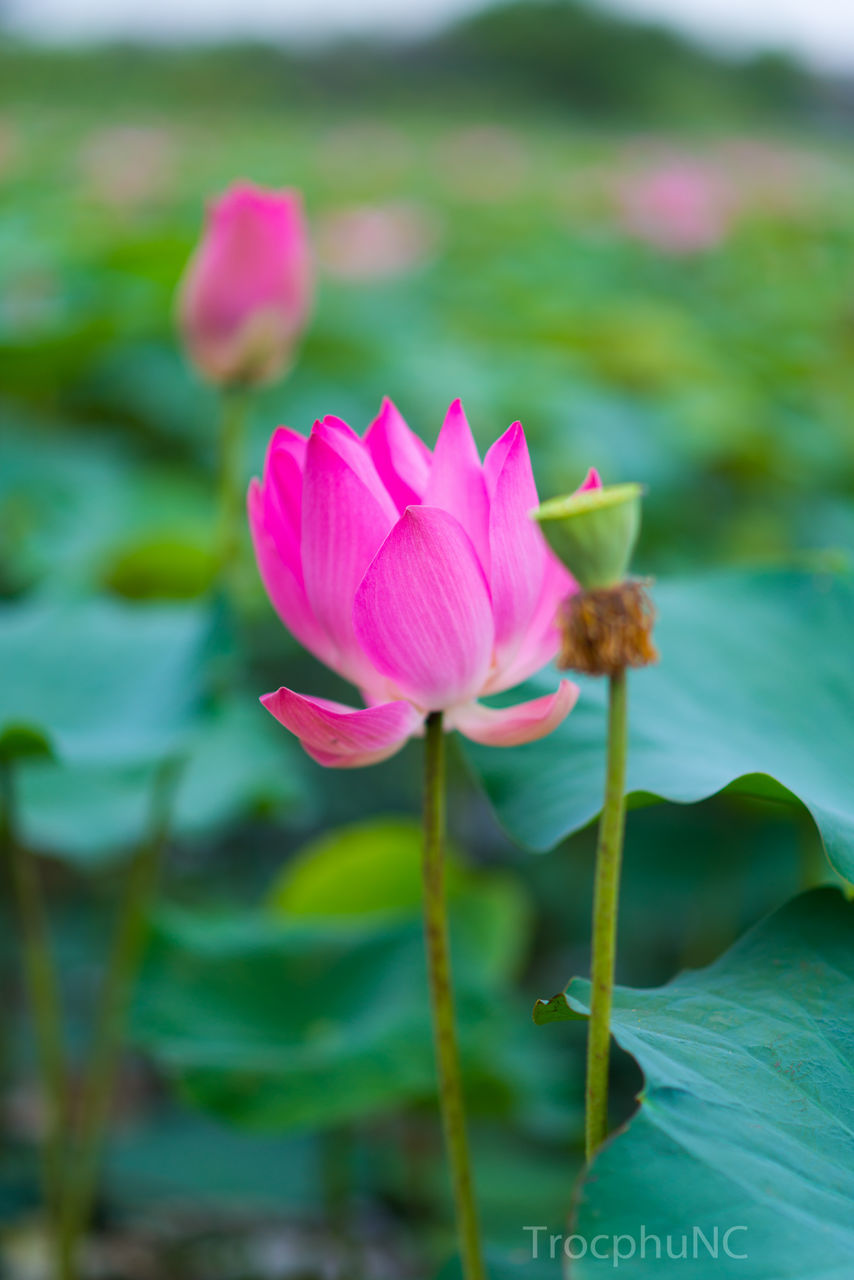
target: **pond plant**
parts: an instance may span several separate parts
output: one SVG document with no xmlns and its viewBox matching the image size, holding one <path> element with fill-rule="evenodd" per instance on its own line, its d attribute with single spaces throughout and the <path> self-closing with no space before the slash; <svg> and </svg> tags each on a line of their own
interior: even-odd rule
<svg viewBox="0 0 854 1280">
<path fill-rule="evenodd" d="M 610 1026 L 615 966 L 619 892 L 625 825 L 626 760 L 628 747 L 627 669 L 647 665 L 658 658 L 651 639 L 653 611 L 644 583 L 628 579 L 628 569 L 640 527 L 641 487 L 635 483 L 608 487 L 593 487 L 571 496 L 546 501 L 534 514 L 557 554 L 573 573 L 579 588 L 562 602 L 558 614 L 563 636 L 558 665 L 609 679 L 609 693 L 605 792 L 596 855 L 593 909 L 591 973 L 592 994 L 588 1038 L 585 1119 L 585 1152 L 589 1162 L 607 1135 L 608 1112 L 608 1078 L 610 1055 Z"/>
<path fill-rule="evenodd" d="M 247 396 L 252 389 L 280 378 L 294 361 L 297 342 L 307 322 L 312 300 L 313 269 L 301 194 L 294 190 L 274 191 L 238 181 L 209 205 L 204 233 L 185 270 L 177 295 L 177 320 L 187 356 L 204 379 L 221 389 L 219 566 L 229 577 L 237 550 L 243 500 L 242 483 Z"/>
<path fill-rule="evenodd" d="M 129 1016 L 169 829 L 196 831 L 197 808 L 221 824 L 258 807 L 250 739 L 258 724 L 274 738 L 273 774 L 288 772 L 288 742 L 243 688 L 228 690 L 240 715 L 211 715 L 207 643 L 220 617 L 211 596 L 172 610 L 137 602 L 6 601 L 0 610 L 0 811 L 42 1098 L 43 1199 L 51 1278 L 74 1280 L 88 1272 L 85 1249 L 126 1025 L 186 1098 L 218 1118 L 277 1133 L 313 1126 L 324 1135 L 403 1106 L 439 1099 L 463 1280 L 552 1280 L 565 1260 L 575 1280 L 619 1272 L 631 1280 L 849 1276 L 854 1248 L 854 1022 L 852 1018 L 854 819 L 849 762 L 854 706 L 854 585 L 846 562 L 812 554 L 789 569 L 700 573 L 650 583 L 630 573 L 640 526 L 642 486 L 603 483 L 594 469 L 571 495 L 539 501 L 525 430 L 515 421 L 481 457 L 459 399 L 451 404 L 431 449 L 387 398 L 363 435 L 335 415 L 318 419 L 306 434 L 278 426 L 247 494 L 248 524 L 261 581 L 275 612 L 298 644 L 355 692 L 347 703 L 282 684 L 260 701 L 317 765 L 337 771 L 382 764 L 419 739 L 423 797 L 418 894 L 414 826 L 396 817 L 333 832 L 287 864 L 266 907 L 237 918 L 181 908 L 158 916 L 141 1009 Z M 534 1008 L 535 1023 L 587 1022 L 584 1153 L 565 1240 L 532 1223 L 531 1258 L 492 1254 L 476 1189 L 465 1094 L 484 1058 L 501 1056 L 496 1036 L 467 1064 L 465 1011 L 481 1031 L 517 953 L 515 890 L 494 892 L 446 850 L 446 734 L 453 732 L 507 834 L 541 852 L 597 820 L 590 981 L 578 980 Z M 795 815 L 809 848 L 807 888 L 708 965 L 651 990 L 614 986 L 626 809 L 665 799 L 683 807 L 726 794 Z M 177 322 L 192 366 L 221 396 L 216 590 L 229 596 L 244 526 L 244 430 L 251 395 L 290 370 L 313 302 L 313 268 L 301 195 L 239 182 L 215 202 L 178 294 Z M 126 868 L 89 1056 L 80 1070 L 67 1045 L 64 975 L 54 963 L 41 869 L 42 766 L 59 770 L 116 769 L 138 819 Z M 611 1035 L 646 1074 L 631 1121 L 609 1130 Z M 378 912 L 375 885 L 362 883 L 369 862 L 378 881 L 413 853 Z M 681 230 L 669 251 L 714 251 L 718 237 Z M 352 1004 L 393 1003 L 386 1027 L 357 1021 Z M 455 892 L 465 946 L 450 945 Z M 684 212 L 684 180 L 664 192 Z M 409 980 L 426 954 L 427 990 Z M 535 1123 L 555 1123 L 551 1095 Z M 229 793 L 238 762 L 250 780 Z M 657 1243 L 649 1257 L 638 1242 L 649 1229 Z M 312 1095 L 299 1093 L 308 1075 L 321 1081 Z"/>
<path fill-rule="evenodd" d="M 514 687 L 549 663 L 560 647 L 557 610 L 576 585 L 531 519 L 537 495 L 523 428 L 515 422 L 480 459 L 460 402 L 451 404 L 432 453 L 412 431 L 388 399 L 362 438 L 337 417 L 316 422 L 308 438 L 280 427 L 270 441 L 262 479 L 250 487 L 249 516 L 260 573 L 284 625 L 315 655 L 358 688 L 366 705 L 362 710 L 281 687 L 261 700 L 318 763 L 336 769 L 374 764 L 396 753 L 412 735 L 424 736 L 424 919 L 440 1098 L 466 1280 L 479 1280 L 484 1274 L 465 1121 L 454 1010 L 444 884 L 445 790 L 443 734 L 454 729 L 482 745 L 513 746 L 546 737 L 570 713 L 577 696 L 577 686 L 563 679 L 553 693 L 498 709 L 480 704 L 479 697 Z"/>
<path fill-rule="evenodd" d="M 91 1216 L 128 1010 L 139 968 L 186 749 L 172 750 L 160 762 L 150 789 L 148 826 L 124 876 L 111 951 L 105 969 L 88 1060 L 83 1071 L 76 1106 L 71 1105 L 71 1071 L 64 1041 L 63 1013 L 40 877 L 34 860 L 24 848 L 17 827 L 17 760 L 61 756 L 49 735 L 29 727 L 30 706 L 20 721 L 7 722 L 0 733 L 0 809 L 21 936 L 27 985 L 36 1031 L 37 1056 L 45 1108 L 42 1178 L 53 1262 L 58 1280 L 72 1280 L 79 1272 L 79 1243 Z M 209 205 L 206 229 L 187 266 L 177 293 L 177 320 L 186 355 L 201 376 L 222 391 L 222 421 L 219 442 L 218 527 L 215 558 L 217 588 L 229 593 L 239 554 L 243 507 L 243 440 L 250 392 L 288 371 L 311 307 L 313 272 L 301 195 L 295 191 L 273 191 L 238 181 Z"/>
</svg>

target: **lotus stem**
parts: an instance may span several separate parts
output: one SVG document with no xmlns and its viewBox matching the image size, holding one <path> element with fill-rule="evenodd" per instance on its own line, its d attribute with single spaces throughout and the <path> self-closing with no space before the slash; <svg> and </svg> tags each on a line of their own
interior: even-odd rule
<svg viewBox="0 0 854 1280">
<path fill-rule="evenodd" d="M 172 798 L 178 771 L 174 760 L 163 764 L 155 777 L 150 833 L 132 860 L 125 877 L 111 955 L 105 975 L 94 1032 L 91 1054 L 83 1083 L 74 1174 L 66 1187 L 61 1223 L 60 1247 L 62 1280 L 71 1280 L 76 1274 L 76 1255 L 78 1243 L 89 1222 L 97 1184 L 99 1163 L 111 1111 L 128 1010 L 143 953 L 150 910 L 154 898 L 169 825 Z"/>
<path fill-rule="evenodd" d="M 219 451 L 219 518 L 217 569 L 221 583 L 226 591 L 233 587 L 239 557 L 240 539 L 244 518 L 243 459 L 248 403 L 248 394 L 241 386 L 225 390 L 222 395 L 222 412 Z"/>
<path fill-rule="evenodd" d="M 445 803 L 444 733 L 441 712 L 433 712 L 427 717 L 425 746 L 423 876 L 424 894 L 424 921 L 440 1104 L 455 1204 L 457 1231 L 464 1280 L 484 1280 L 485 1273 L 474 1194 L 455 1021 L 445 889 L 444 853 Z"/>
<path fill-rule="evenodd" d="M 627 678 L 625 669 L 609 677 L 608 735 L 605 795 L 597 845 L 593 908 L 591 1009 L 588 1030 L 585 1126 L 585 1152 L 588 1163 L 608 1135 L 608 1082 L 610 1051 L 610 1022 L 614 981 L 619 893 L 625 822 L 625 786 L 627 747 Z"/>
<path fill-rule="evenodd" d="M 47 913 L 38 869 L 34 857 L 25 850 L 18 837 L 15 779 L 12 764 L 7 761 L 0 765 L 3 819 L 11 878 L 21 936 L 24 973 L 34 1022 L 37 1063 L 45 1109 L 44 1133 L 42 1147 L 42 1173 L 45 1203 L 55 1243 L 58 1251 L 59 1218 L 63 1184 L 63 1145 L 66 1132 L 68 1079 L 58 981 L 51 951 Z"/>
</svg>

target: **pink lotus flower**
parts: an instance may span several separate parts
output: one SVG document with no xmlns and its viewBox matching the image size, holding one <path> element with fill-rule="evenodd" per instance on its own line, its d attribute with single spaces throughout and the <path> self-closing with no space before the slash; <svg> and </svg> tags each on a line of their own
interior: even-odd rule
<svg viewBox="0 0 854 1280">
<path fill-rule="evenodd" d="M 534 740 L 551 732 L 573 708 L 579 690 L 566 679 L 549 695 L 499 710 L 479 703 L 479 697 L 512 688 L 547 664 L 558 651 L 558 633 L 553 621 L 559 602 L 576 587 L 529 516 L 538 501 L 523 428 L 515 422 L 480 460 L 460 401 L 451 404 L 433 453 L 407 426 L 395 406 L 387 399 L 363 439 L 335 416 L 316 422 L 308 439 L 287 428 L 278 428 L 269 443 L 263 480 L 251 482 L 248 500 L 249 517 L 260 574 L 275 609 L 294 636 L 319 659 L 359 688 L 366 707 L 359 709 L 281 688 L 260 700 L 318 763 L 335 768 L 367 765 L 387 758 L 421 730 L 428 712 L 444 711 L 444 724 L 483 744 L 509 746 Z M 598 476 L 591 472 L 584 487 L 599 486 Z"/>
<path fill-rule="evenodd" d="M 341 280 L 366 281 L 393 278 L 423 266 L 431 257 L 439 239 L 439 225 L 430 211 L 412 202 L 401 201 L 389 204 L 343 209 L 329 215 L 320 223 L 317 233 L 318 259 L 328 274 Z"/>
<path fill-rule="evenodd" d="M 178 308 L 179 323 L 190 357 L 204 376 L 215 383 L 254 384 L 272 380 L 283 371 L 291 359 L 294 343 L 305 323 L 310 304 L 312 276 L 306 228 L 300 194 L 294 191 L 271 191 L 243 182 L 235 184 L 209 208 L 204 236 L 189 263 L 180 288 Z"/>
<path fill-rule="evenodd" d="M 729 231 L 735 210 L 733 194 L 721 174 L 708 165 L 688 160 L 676 159 L 626 177 L 617 192 L 622 224 L 630 234 L 665 252 L 676 254 L 691 253 L 711 248 L 722 242 Z"/>
</svg>

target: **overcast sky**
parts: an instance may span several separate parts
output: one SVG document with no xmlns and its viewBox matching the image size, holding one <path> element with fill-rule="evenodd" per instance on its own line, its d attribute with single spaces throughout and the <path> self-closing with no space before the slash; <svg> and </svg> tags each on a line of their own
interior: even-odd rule
<svg viewBox="0 0 854 1280">
<path fill-rule="evenodd" d="M 481 7 L 479 0 L 6 0 L 5 11 L 16 27 L 40 39 L 57 40 L 101 38 L 119 35 L 161 39 L 207 39 L 230 35 L 313 38 L 339 32 L 413 32 L 433 28 L 452 15 Z M 607 0 L 609 6 L 642 15 L 668 18 L 687 31 L 697 33 L 727 47 L 750 48 L 770 44 L 799 51 L 809 62 L 829 68 L 854 70 L 854 0 Z"/>
</svg>

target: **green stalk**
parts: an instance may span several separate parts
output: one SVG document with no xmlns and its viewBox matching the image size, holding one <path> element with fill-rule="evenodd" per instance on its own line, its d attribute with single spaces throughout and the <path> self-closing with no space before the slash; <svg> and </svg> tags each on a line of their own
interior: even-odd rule
<svg viewBox="0 0 854 1280">
<path fill-rule="evenodd" d="M 349 1280 L 362 1280 L 363 1272 L 362 1258 L 354 1218 L 353 1185 L 353 1167 L 356 1154 L 356 1133 L 354 1127 L 343 1121 L 320 1133 L 320 1176 L 325 1220 L 329 1234 L 340 1246 L 344 1269 Z"/>
<path fill-rule="evenodd" d="M 172 796 L 177 775 L 174 761 L 162 765 L 154 783 L 150 835 L 132 860 L 124 882 L 111 955 L 104 978 L 90 1056 L 82 1089 L 74 1175 L 66 1188 L 61 1221 L 60 1250 L 62 1280 L 74 1280 L 77 1245 L 88 1224 L 95 1196 L 100 1158 L 110 1114 L 129 1005 L 143 954 L 150 908 L 156 891 L 163 851 L 167 837 Z"/>
<path fill-rule="evenodd" d="M 244 520 L 243 455 L 248 403 L 247 393 L 241 388 L 232 388 L 223 391 L 219 460 L 219 523 L 217 547 L 217 569 L 219 577 L 227 590 L 232 587 L 239 558 L 240 535 Z"/>
<path fill-rule="evenodd" d="M 63 1144 L 66 1131 L 67 1101 L 67 1072 L 58 984 L 50 946 L 48 920 L 36 861 L 21 845 L 17 836 L 17 816 L 13 766 L 7 761 L 0 764 L 0 784 L 6 841 L 12 883 L 21 934 L 25 978 L 34 1021 L 37 1062 L 45 1108 L 45 1130 L 42 1149 L 42 1171 L 45 1202 L 53 1233 L 57 1234 L 63 1181 Z"/>
<path fill-rule="evenodd" d="M 445 802 L 444 736 L 441 712 L 433 712 L 427 717 L 426 730 L 423 826 L 424 835 L 423 854 L 424 921 L 440 1104 L 453 1188 L 458 1237 L 464 1280 L 484 1280 L 485 1274 L 473 1187 L 456 1032 L 445 892 L 444 855 Z"/>
<path fill-rule="evenodd" d="M 624 670 L 610 677 L 606 782 L 604 805 L 600 821 L 596 860 L 593 911 L 591 1009 L 588 1029 L 585 1140 L 586 1157 L 589 1162 L 606 1137 L 608 1129 L 608 1080 L 610 1049 L 610 1021 L 614 980 L 619 890 L 625 822 L 625 783 L 627 748 L 627 678 Z"/>
</svg>

